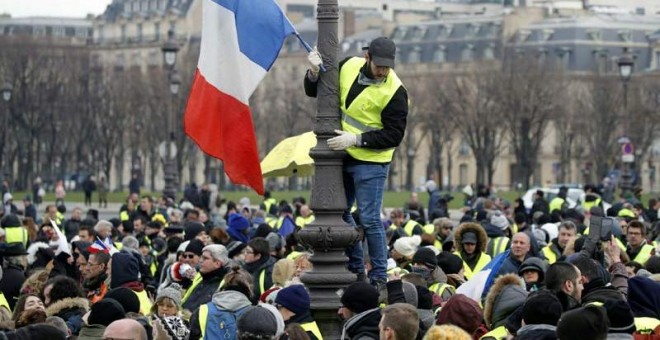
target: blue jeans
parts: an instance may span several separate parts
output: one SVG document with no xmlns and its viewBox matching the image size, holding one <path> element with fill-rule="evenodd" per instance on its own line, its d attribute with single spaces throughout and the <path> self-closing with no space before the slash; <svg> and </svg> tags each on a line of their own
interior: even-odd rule
<svg viewBox="0 0 660 340">
<path fill-rule="evenodd" d="M 360 223 L 364 229 L 370 259 L 372 266 L 369 276 L 372 281 L 385 281 L 387 277 L 386 269 L 387 265 L 387 246 L 385 230 L 380 218 L 385 184 L 390 164 L 344 164 L 343 173 L 344 184 L 348 207 L 344 212 L 343 217 L 344 222 L 357 226 L 350 213 L 350 209 L 357 201 Z M 349 258 L 348 269 L 353 272 L 358 273 L 365 271 L 363 250 L 361 241 L 347 248 L 347 254 Z"/>
</svg>

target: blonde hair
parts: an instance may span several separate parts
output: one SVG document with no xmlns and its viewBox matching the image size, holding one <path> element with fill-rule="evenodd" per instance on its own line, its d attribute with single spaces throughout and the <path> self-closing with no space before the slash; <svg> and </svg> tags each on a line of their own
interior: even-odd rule
<svg viewBox="0 0 660 340">
<path fill-rule="evenodd" d="M 280 287 L 285 287 L 287 282 L 291 280 L 294 275 L 296 271 L 296 263 L 290 259 L 284 258 L 277 261 L 274 265 L 272 275 L 272 280 L 274 285 Z"/>
<path fill-rule="evenodd" d="M 448 324 L 440 325 L 441 326 L 436 325 L 432 326 L 427 332 L 423 338 L 423 340 L 472 340 L 471 336 L 464 330 L 456 326 Z"/>
</svg>

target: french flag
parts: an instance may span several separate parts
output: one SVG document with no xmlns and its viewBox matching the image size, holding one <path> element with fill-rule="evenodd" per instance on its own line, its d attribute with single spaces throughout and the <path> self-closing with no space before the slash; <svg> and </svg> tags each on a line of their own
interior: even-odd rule
<svg viewBox="0 0 660 340">
<path fill-rule="evenodd" d="M 248 185 L 260 194 L 264 194 L 263 180 L 252 119 L 249 107 L 249 99 L 276 59 L 286 37 L 296 32 L 292 24 L 273 0 L 250 1 L 246 0 L 203 0 L 203 19 L 200 55 L 185 113 L 185 132 L 206 153 L 223 161 L 225 171 L 233 183 Z"/>
<path fill-rule="evenodd" d="M 510 249 L 494 257 L 490 263 L 479 272 L 472 276 L 472 278 L 457 288 L 456 293 L 458 294 L 462 294 L 472 299 L 478 303 L 481 303 L 486 296 L 490 288 L 497 278 L 497 274 L 505 260 L 510 254 Z"/>
<path fill-rule="evenodd" d="M 102 241 L 101 239 L 97 237 L 97 240 L 88 247 L 87 251 L 91 253 L 91 254 L 102 253 L 109 254 L 111 255 L 118 251 L 114 247 L 111 242 L 107 243 Z"/>
</svg>

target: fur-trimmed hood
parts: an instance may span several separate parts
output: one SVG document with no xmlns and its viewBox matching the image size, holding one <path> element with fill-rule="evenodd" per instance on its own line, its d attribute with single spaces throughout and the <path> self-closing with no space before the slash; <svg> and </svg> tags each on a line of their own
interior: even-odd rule
<svg viewBox="0 0 660 340">
<path fill-rule="evenodd" d="M 508 317 L 511 313 L 524 304 L 528 294 L 525 288 L 524 281 L 520 277 L 515 274 L 507 274 L 499 277 L 491 287 L 486 298 L 483 316 L 487 327 L 491 330 L 496 328 L 505 324 Z"/>
<path fill-rule="evenodd" d="M 43 242 L 35 242 L 30 245 L 27 250 L 27 257 L 28 265 L 32 265 L 36 260 L 36 255 L 40 248 L 41 249 L 49 249 L 50 247 L 47 243 Z"/>
<path fill-rule="evenodd" d="M 75 297 L 73 298 L 66 298 L 56 302 L 50 305 L 46 310 L 47 316 L 55 316 L 64 311 L 68 309 L 81 309 L 86 312 L 90 310 L 89 302 L 87 299 L 80 297 Z"/>
<path fill-rule="evenodd" d="M 462 236 L 465 232 L 473 232 L 477 234 L 478 245 L 477 249 L 480 249 L 480 252 L 486 252 L 488 241 L 488 237 L 484 228 L 479 224 L 470 222 L 466 222 L 459 225 L 454 234 L 455 242 L 456 249 L 461 249 L 460 244 L 461 246 Z"/>
</svg>

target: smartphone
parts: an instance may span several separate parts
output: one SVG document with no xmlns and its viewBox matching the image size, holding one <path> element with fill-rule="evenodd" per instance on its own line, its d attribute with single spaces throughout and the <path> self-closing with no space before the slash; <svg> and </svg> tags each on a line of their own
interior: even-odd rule
<svg viewBox="0 0 660 340">
<path fill-rule="evenodd" d="M 615 218 L 611 217 L 601 217 L 592 215 L 590 218 L 589 231 L 588 237 L 595 242 L 601 241 L 606 242 L 610 241 L 612 237 L 613 230 L 617 222 Z"/>
</svg>

